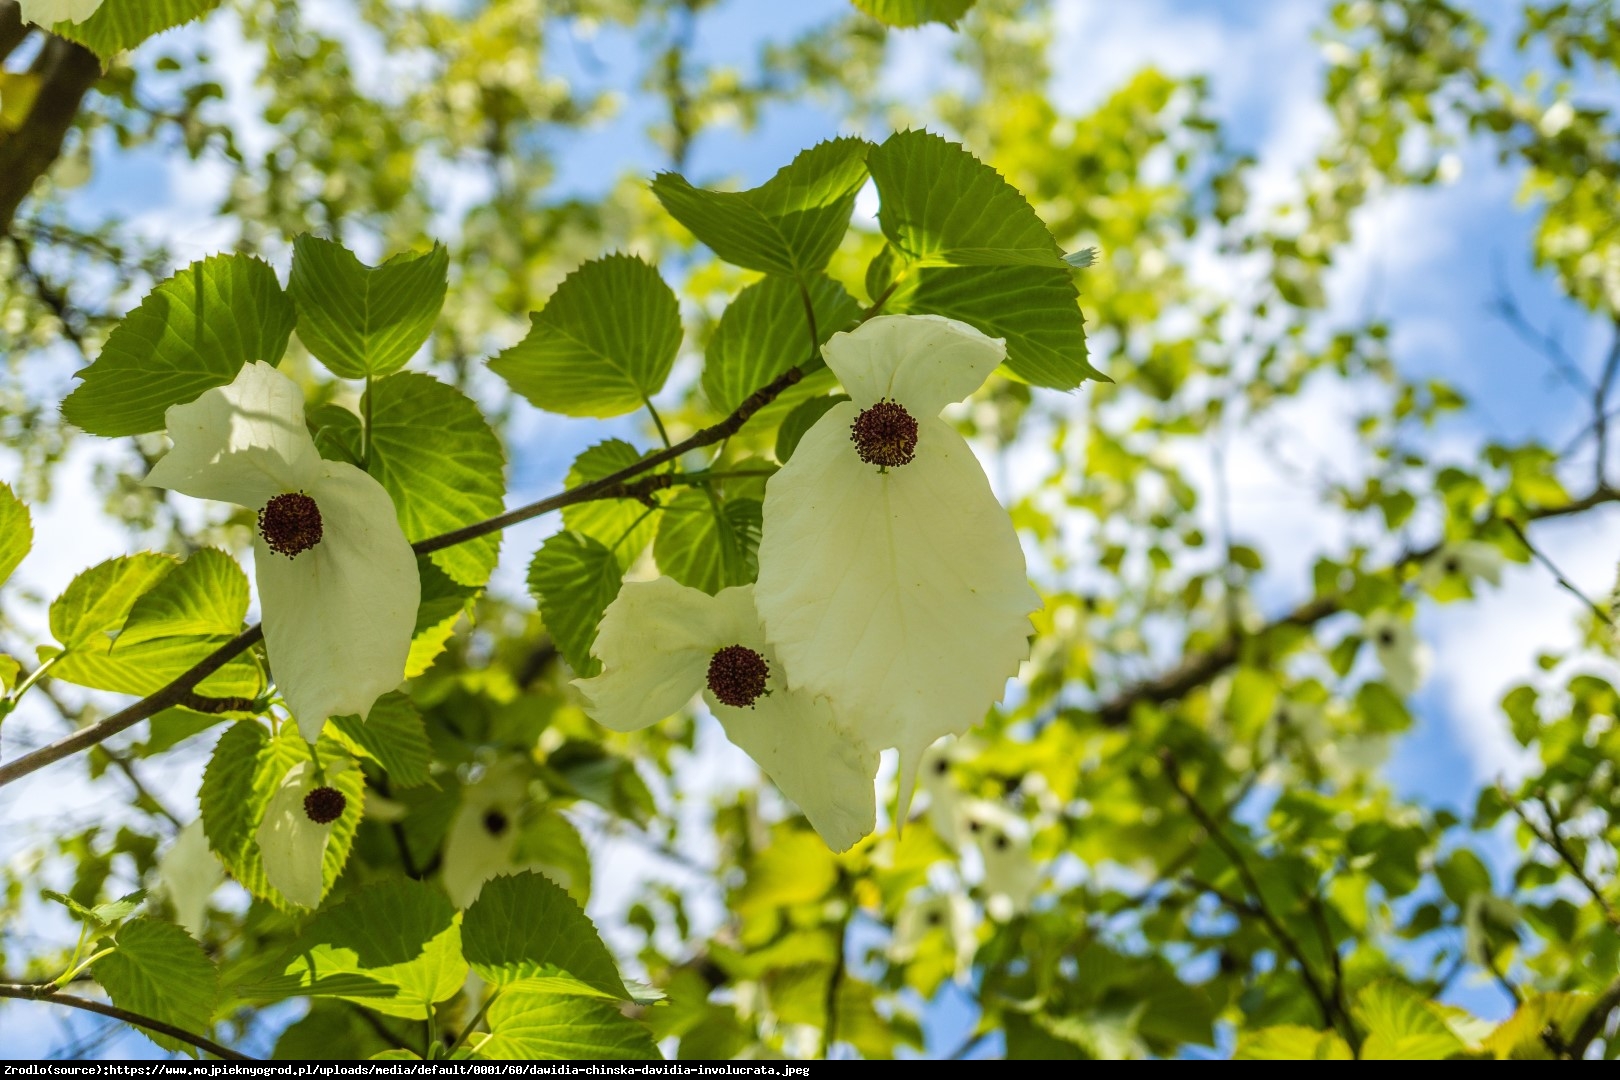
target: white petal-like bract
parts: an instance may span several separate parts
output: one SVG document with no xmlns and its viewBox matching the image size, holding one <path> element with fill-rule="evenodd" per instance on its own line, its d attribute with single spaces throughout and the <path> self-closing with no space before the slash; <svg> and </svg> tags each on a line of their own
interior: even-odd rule
<svg viewBox="0 0 1620 1080">
<path fill-rule="evenodd" d="M 103 0 L 20 0 L 22 22 L 48 27 L 62 21 L 80 23 L 91 17 L 101 6 Z"/>
<path fill-rule="evenodd" d="M 322 460 L 305 424 L 302 393 L 293 381 L 266 363 L 249 363 L 231 384 L 209 390 L 190 403 L 171 407 L 165 416 L 174 447 L 150 472 L 146 482 L 196 497 L 231 502 L 260 511 L 275 497 L 298 492 L 312 499 L 319 513 L 319 541 L 291 556 L 273 551 L 261 535 L 255 542 L 255 563 L 267 654 L 276 683 L 307 740 L 315 742 L 328 717 L 357 714 L 365 718 L 377 698 L 402 683 L 421 594 L 414 552 L 398 522 L 393 502 L 381 484 L 352 464 Z"/>
<path fill-rule="evenodd" d="M 303 395 L 296 383 L 267 363 L 247 363 L 231 384 L 208 390 L 192 402 L 171 407 L 166 414 L 166 427 L 174 444 L 172 450 L 151 469 L 146 484 L 171 489 L 196 498 L 228 502 L 257 510 L 279 493 L 308 490 L 318 477 L 321 459 L 305 423 Z"/>
<path fill-rule="evenodd" d="M 853 331 L 835 334 L 823 348 L 824 359 L 859 409 L 884 399 L 899 401 L 915 418 L 935 417 L 946 405 L 963 400 L 979 389 L 1006 356 L 1004 340 L 990 338 L 965 323 L 934 315 L 882 316 L 869 320 Z"/>
<path fill-rule="evenodd" d="M 1429 656 L 1411 623 L 1381 609 L 1370 614 L 1364 622 L 1364 634 L 1373 645 L 1375 653 L 1384 673 L 1384 680 L 1395 693 L 1404 698 L 1416 692 L 1426 677 Z"/>
<path fill-rule="evenodd" d="M 983 800 L 974 800 L 963 807 L 963 830 L 979 851 L 984 869 L 983 887 L 988 912 L 1003 922 L 1013 915 L 1027 911 L 1041 880 L 1040 868 L 1033 858 L 1030 823 L 1003 805 Z"/>
<path fill-rule="evenodd" d="M 321 509 L 324 536 L 318 545 L 291 558 L 270 551 L 262 538 L 255 541 L 255 569 L 261 600 L 266 647 L 271 670 L 306 740 L 315 741 L 328 717 L 356 714 L 364 719 L 377 699 L 402 683 L 420 597 L 420 582 L 414 554 L 397 521 L 390 497 L 377 481 L 346 462 L 320 462 L 319 477 L 308 491 Z"/>
<path fill-rule="evenodd" d="M 303 760 L 291 768 L 270 800 L 256 833 L 267 881 L 290 902 L 311 909 L 318 907 L 323 896 L 323 866 L 325 853 L 335 822 L 318 823 L 310 819 L 305 806 L 305 798 L 322 784 L 317 780 L 313 763 Z M 350 764 L 341 760 L 325 770 L 328 786 Z M 360 812 L 361 808 L 349 806 L 344 809 L 345 814 Z"/>
<path fill-rule="evenodd" d="M 225 880 L 225 868 L 210 849 L 202 821 L 198 818 L 180 830 L 173 843 L 157 861 L 157 875 L 162 889 L 175 909 L 176 922 L 194 937 L 202 938 L 209 898 Z"/>
<path fill-rule="evenodd" d="M 479 780 L 463 788 L 461 803 L 447 833 L 442 866 L 442 882 L 453 904 L 462 910 L 474 903 L 486 881 L 502 874 L 513 874 L 532 867 L 517 865 L 514 856 L 528 800 L 527 778 L 520 768 L 509 762 L 489 769 Z"/>
<path fill-rule="evenodd" d="M 755 599 L 769 639 L 785 664 L 790 686 L 830 698 L 871 746 L 899 748 L 902 817 L 921 754 L 934 740 L 980 723 L 1028 654 L 1029 617 L 1040 602 L 1026 581 L 1024 556 L 1007 514 L 992 492 L 982 468 L 962 437 L 936 416 L 919 417 L 915 460 L 884 473 L 858 459 L 848 435 L 858 407 L 853 402 L 834 406 L 804 437 L 789 462 L 768 482 Z"/>
<path fill-rule="evenodd" d="M 628 582 L 605 612 L 593 650 L 604 666 L 601 675 L 574 683 L 587 699 L 587 712 L 606 726 L 623 732 L 643 728 L 679 710 L 705 685 L 709 664 L 717 651 L 737 644 L 758 653 L 768 668 L 766 692 L 747 707 L 730 707 L 705 690 L 705 700 L 731 740 L 753 758 L 833 850 L 845 851 L 875 827 L 876 748 L 851 732 L 825 698 L 789 689 L 777 656 L 765 640 L 755 608 L 751 585 L 723 590 L 713 597 L 664 577 L 650 582 Z"/>
</svg>

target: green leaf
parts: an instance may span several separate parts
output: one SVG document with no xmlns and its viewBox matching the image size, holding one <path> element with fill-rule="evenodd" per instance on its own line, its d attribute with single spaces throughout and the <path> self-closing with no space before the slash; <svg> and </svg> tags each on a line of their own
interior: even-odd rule
<svg viewBox="0 0 1620 1080">
<path fill-rule="evenodd" d="M 71 897 L 49 889 L 41 891 L 41 897 L 64 905 L 75 919 L 96 928 L 103 928 L 118 922 L 134 912 L 144 901 L 147 895 L 146 890 L 138 890 L 113 901 L 88 908 Z"/>
<path fill-rule="evenodd" d="M 198 798 L 208 843 L 234 877 L 255 896 L 286 912 L 304 911 L 288 903 L 268 884 L 255 834 L 270 799 L 293 764 L 309 759 L 310 749 L 293 724 L 287 724 L 276 739 L 257 721 L 238 721 L 223 733 L 205 770 Z M 364 776 L 359 768 L 338 772 L 333 785 L 346 797 L 349 807 L 334 825 L 326 849 L 323 868 L 323 896 L 332 886 L 346 865 L 360 822 L 365 795 Z M 332 764 L 349 756 L 341 743 L 323 735 L 317 747 L 322 762 Z"/>
<path fill-rule="evenodd" d="M 120 52 L 131 49 L 159 33 L 195 20 L 219 6 L 220 0 L 106 0 L 90 18 L 80 23 L 61 22 L 50 28 L 54 34 L 80 43 L 105 60 Z"/>
<path fill-rule="evenodd" d="M 406 678 L 413 678 L 426 672 L 444 650 L 462 615 L 469 611 L 471 603 L 481 590 L 456 583 L 434 564 L 430 556 L 418 556 L 417 561 L 421 592 L 416 624 L 405 672 Z"/>
<path fill-rule="evenodd" d="M 571 416 L 611 417 L 637 410 L 663 387 L 681 344 L 682 332 L 678 300 L 656 269 L 634 256 L 615 254 L 585 264 L 565 278 L 542 311 L 531 315 L 532 327 L 525 339 L 492 360 L 489 367 L 538 408 Z"/>
<path fill-rule="evenodd" d="M 839 403 L 850 400 L 844 393 L 810 398 L 802 402 L 783 419 L 780 425 L 775 446 L 775 455 L 778 461 L 785 464 L 803 437 L 823 415 Z"/>
<path fill-rule="evenodd" d="M 617 597 L 624 570 L 612 551 L 588 536 L 566 531 L 550 537 L 537 552 L 528 571 L 528 586 L 538 603 L 547 628 L 562 655 L 581 677 L 593 677 L 600 669 L 600 663 L 589 654 L 604 610 Z"/>
<path fill-rule="evenodd" d="M 306 424 L 314 433 L 314 438 L 318 451 L 324 459 L 344 462 L 364 468 L 364 438 L 362 421 L 354 413 L 340 405 L 328 403 L 306 409 Z"/>
<path fill-rule="evenodd" d="M 1369 985 L 1358 995 L 1353 1011 L 1356 1021 L 1368 1032 L 1360 1054 L 1362 1060 L 1443 1060 L 1463 1050 L 1463 1043 L 1424 997 L 1407 988 L 1391 982 L 1384 981 Z"/>
<path fill-rule="evenodd" d="M 93 644 L 108 645 L 112 634 L 124 625 L 138 599 L 176 569 L 178 562 L 172 556 L 149 552 L 110 559 L 78 575 L 50 607 L 49 620 L 51 632 L 64 649 L 70 650 Z"/>
<path fill-rule="evenodd" d="M 813 832 L 801 831 L 784 835 L 757 857 L 749 868 L 747 881 L 731 905 L 742 914 L 817 902 L 827 895 L 836 884 L 839 871 L 836 857 Z"/>
<path fill-rule="evenodd" d="M 458 914 L 444 895 L 419 882 L 405 879 L 377 882 L 353 894 L 342 903 L 317 915 L 302 936 L 298 953 L 285 972 L 315 981 L 337 975 L 362 975 L 399 989 L 393 998 L 357 997 L 352 1000 L 389 1015 L 424 1019 L 430 1005 L 454 997 L 467 976 L 468 964 L 462 957 Z"/>
<path fill-rule="evenodd" d="M 33 534 L 29 510 L 14 494 L 9 486 L 0 482 L 0 584 L 4 584 L 31 549 Z"/>
<path fill-rule="evenodd" d="M 757 575 L 757 548 L 762 525 L 761 501 L 750 498 L 731 499 L 723 504 L 703 490 L 686 490 L 665 505 L 653 551 L 660 570 L 682 584 L 714 594 L 725 588 L 752 582 Z"/>
<path fill-rule="evenodd" d="M 298 337 L 315 357 L 340 378 L 360 378 L 390 374 L 404 366 L 429 338 L 443 305 L 447 289 L 448 250 L 437 244 L 427 253 L 400 253 L 377 267 L 368 267 L 340 244 L 305 234 L 296 237 L 288 291 L 298 307 Z"/>
<path fill-rule="evenodd" d="M 880 196 L 879 223 L 887 239 L 912 262 L 940 266 L 1033 266 L 1066 271 L 1061 249 L 1021 193 L 992 168 L 955 143 L 922 129 L 899 132 L 869 151 L 868 162 Z"/>
<path fill-rule="evenodd" d="M 479 1058 L 494 1060 L 620 1059 L 625 1060 L 657 1060 L 662 1059 L 645 1026 L 622 1015 L 613 1002 L 557 992 L 519 982 L 501 992 L 488 1011 L 489 1034 L 472 1048 Z"/>
<path fill-rule="evenodd" d="M 466 910 L 463 926 L 463 950 L 472 967 L 484 980 L 500 987 L 538 976 L 567 975 L 613 998 L 630 998 L 612 955 L 602 942 L 593 924 L 566 891 L 543 875 L 528 870 L 517 875 L 496 877 L 485 884 L 477 900 Z"/>
<path fill-rule="evenodd" d="M 249 583 L 243 570 L 226 552 L 207 547 L 197 551 L 136 600 L 113 645 L 115 653 L 135 644 L 165 637 L 194 636 L 230 636 L 241 632 L 249 603 Z"/>
<path fill-rule="evenodd" d="M 606 499 L 576 503 L 563 509 L 562 515 L 565 528 L 596 540 L 613 551 L 623 569 L 627 570 L 652 541 L 657 527 L 658 511 L 634 499 Z M 566 478 L 565 488 L 569 489 L 610 476 L 640 461 L 644 455 L 627 442 L 615 439 L 599 443 L 582 452 L 575 460 Z"/>
<path fill-rule="evenodd" d="M 330 719 L 340 741 L 355 755 L 378 762 L 395 786 L 406 788 L 418 786 L 429 781 L 432 752 L 422 717 L 408 697 L 396 691 L 379 698 L 363 722 L 357 714 Z"/>
<path fill-rule="evenodd" d="M 218 973 L 201 946 L 176 924 L 150 919 L 136 919 L 120 928 L 115 938 L 116 950 L 96 961 L 92 972 L 116 1006 L 200 1035 L 208 1034 L 219 995 Z M 159 1046 L 197 1056 L 194 1048 L 170 1037 L 142 1029 Z"/>
<path fill-rule="evenodd" d="M 804 151 L 760 187 L 742 192 L 719 192 L 695 188 L 676 172 L 657 175 L 651 188 L 666 210 L 722 259 L 739 266 L 768 273 L 808 278 L 824 269 L 846 231 L 855 198 L 867 175 L 865 159 L 868 144 L 857 138 L 845 137 L 827 141 Z"/>
<path fill-rule="evenodd" d="M 944 23 L 954 29 L 955 23 L 972 7 L 975 0 L 852 0 L 857 8 L 891 27 L 914 27 L 930 22 Z"/>
<path fill-rule="evenodd" d="M 988 335 L 1006 339 L 1008 354 L 1005 368 L 1032 385 L 1071 390 L 1087 379 L 1106 379 L 1088 363 L 1084 321 L 1078 305 L 1078 294 L 1066 271 L 1055 271 L 1040 267 L 1016 266 L 1008 267 L 923 268 L 915 271 L 884 309 L 891 313 L 937 314 L 968 323 Z"/>
<path fill-rule="evenodd" d="M 1234 1055 L 1237 1060 L 1352 1060 L 1354 1056 L 1341 1036 L 1333 1031 L 1320 1031 L 1296 1025 L 1282 1025 L 1240 1033 Z"/>
<path fill-rule="evenodd" d="M 221 255 L 199 261 L 160 284 L 110 333 L 96 361 L 78 374 L 84 381 L 62 404 L 63 417 L 92 434 L 112 437 L 164 429 L 166 408 L 193 400 L 206 390 L 232 382 L 245 362 L 279 363 L 295 321 L 295 310 L 268 264 L 246 255 Z"/>
<path fill-rule="evenodd" d="M 804 295 L 809 295 L 816 322 L 817 346 L 859 317 L 860 307 L 841 285 L 818 273 L 802 287 L 797 280 L 770 276 L 744 289 L 725 310 L 708 344 L 701 386 L 710 403 L 719 412 L 729 414 L 755 392 L 792 367 L 819 355 L 812 347 Z M 835 383 L 829 371 L 819 370 L 784 393 L 753 419 L 767 426 L 808 396 L 825 392 Z"/>
<path fill-rule="evenodd" d="M 504 509 L 504 450 L 476 404 L 458 390 L 425 374 L 400 373 L 376 382 L 372 388 L 372 440 L 369 471 L 390 494 L 406 537 L 414 542 L 499 515 Z M 458 584 L 480 586 L 486 582 L 498 559 L 500 535 L 496 533 L 430 554 L 431 560 Z"/>
</svg>

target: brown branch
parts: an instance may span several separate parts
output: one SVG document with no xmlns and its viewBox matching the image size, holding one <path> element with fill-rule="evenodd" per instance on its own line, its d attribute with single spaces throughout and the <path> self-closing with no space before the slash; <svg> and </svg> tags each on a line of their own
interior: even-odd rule
<svg viewBox="0 0 1620 1080">
<path fill-rule="evenodd" d="M 1129 722 L 1132 711 L 1137 704 L 1152 705 L 1178 700 L 1194 689 L 1204 685 L 1239 659 L 1242 639 L 1230 638 L 1210 649 L 1187 657 L 1173 670 L 1124 690 L 1097 708 L 1094 713 L 1104 726 L 1119 727 Z M 1284 627 L 1308 628 L 1345 609 L 1345 596 L 1332 594 L 1313 598 L 1249 637 L 1261 637 Z M 1603 486 L 1583 497 L 1560 506 L 1535 510 L 1525 516 L 1528 523 L 1578 514 L 1605 504 L 1620 501 L 1620 490 Z M 1396 559 L 1390 568 L 1421 562 L 1437 552 L 1441 545 L 1433 544 L 1421 549 L 1410 550 Z"/>
<path fill-rule="evenodd" d="M 29 984 L 0 984 L 0 997 L 22 1000 L 50 1002 L 98 1014 L 175 1039 L 223 1059 L 239 1061 L 253 1061 L 257 1060 L 216 1043 L 211 1040 L 162 1021 L 101 1002 L 53 991 L 48 986 Z"/>
<path fill-rule="evenodd" d="M 675 483 L 680 478 L 665 474 L 634 479 L 693 450 L 730 438 L 753 415 L 802 379 L 800 367 L 793 367 L 750 396 L 727 418 L 668 448 L 608 476 L 473 525 L 413 543 L 413 549 L 418 555 L 440 550 L 490 534 L 557 509 L 586 501 L 629 498 L 639 499 Z M 249 628 L 157 692 L 107 718 L 0 767 L 0 787 L 83 750 L 121 732 L 171 706 L 196 707 L 196 703 L 213 703 L 197 711 L 236 711 L 241 699 L 205 699 L 193 693 L 198 684 L 263 638 L 262 626 Z"/>
<path fill-rule="evenodd" d="M 253 713 L 257 711 L 257 703 L 253 698 L 237 697 L 210 697 L 188 692 L 183 694 L 177 704 L 181 707 L 200 713 L 215 715 L 233 712 L 246 713 Z"/>
<path fill-rule="evenodd" d="M 1545 794 L 1538 798 L 1549 821 L 1545 831 L 1528 815 L 1519 800 L 1499 784 L 1498 790 L 1515 814 L 1540 842 L 1553 851 L 1565 864 L 1598 905 L 1605 920 L 1613 929 L 1620 930 L 1620 914 L 1598 885 L 1588 874 L 1582 861 L 1576 858 L 1559 832 L 1559 819 Z"/>
<path fill-rule="evenodd" d="M 1359 1035 L 1348 1014 L 1320 982 L 1307 960 L 1301 947 L 1266 904 L 1258 881 L 1241 852 L 1216 821 L 1182 782 L 1180 770 L 1173 755 L 1165 751 L 1160 757 L 1168 783 L 1186 805 L 1205 833 L 1221 850 L 1251 896 L 1252 901 L 1229 898 L 1211 889 L 1224 902 L 1261 920 L 1280 947 L 1297 965 L 1307 989 L 1319 1007 L 1323 1020 L 1337 1028 L 1352 1048 L 1360 1045 Z"/>
<path fill-rule="evenodd" d="M 1577 1061 L 1583 1059 L 1587 1048 L 1604 1033 L 1606 1023 L 1610 1016 L 1620 1005 L 1620 978 L 1616 978 L 1600 993 L 1572 1036 L 1567 1048 L 1569 1056 Z"/>
<path fill-rule="evenodd" d="M 1549 571 L 1559 586 L 1582 602 L 1604 624 L 1613 630 L 1614 626 L 1613 617 L 1571 582 L 1556 564 L 1544 553 L 1532 543 L 1520 525 L 1511 519 L 1502 518 L 1503 523 L 1511 531 L 1528 554 Z"/>
<path fill-rule="evenodd" d="M 28 195 L 37 179 L 56 161 L 86 93 L 101 78 L 101 62 L 92 52 L 73 42 L 53 36 L 48 38 L 28 71 L 40 80 L 39 92 L 22 127 L 0 140 L 0 234 L 6 233 L 18 207 Z"/>
<path fill-rule="evenodd" d="M 30 33 L 30 27 L 22 21 L 20 5 L 12 0 L 0 0 L 0 61 L 10 55 Z"/>
</svg>

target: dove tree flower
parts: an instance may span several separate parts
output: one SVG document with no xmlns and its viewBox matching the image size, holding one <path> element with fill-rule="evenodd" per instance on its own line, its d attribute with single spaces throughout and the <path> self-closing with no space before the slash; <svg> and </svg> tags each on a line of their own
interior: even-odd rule
<svg viewBox="0 0 1620 1080">
<path fill-rule="evenodd" d="M 956 828 L 962 794 L 953 779 L 951 766 L 957 747 L 957 739 L 947 738 L 934 743 L 923 754 L 918 774 L 919 785 L 928 796 L 927 814 L 929 823 L 937 835 L 949 845 L 957 843 Z"/>
<path fill-rule="evenodd" d="M 1390 612 L 1379 610 L 1370 614 L 1364 621 L 1364 634 L 1373 646 L 1375 654 L 1384 672 L 1384 680 L 1395 693 L 1404 698 L 1416 692 L 1426 677 L 1430 659 L 1428 651 L 1418 637 L 1412 624 Z"/>
<path fill-rule="evenodd" d="M 942 935 L 952 954 L 954 979 L 959 982 L 967 982 L 976 948 L 973 905 L 966 897 L 957 893 L 936 894 L 908 901 L 898 915 L 892 940 L 888 951 L 891 959 L 898 963 L 909 963 L 917 956 L 921 947 L 936 935 Z"/>
<path fill-rule="evenodd" d="M 1493 545 L 1480 541 L 1465 541 L 1444 545 L 1425 561 L 1421 575 L 1422 582 L 1432 589 L 1449 580 L 1459 580 L 1467 583 L 1481 578 L 1494 587 L 1500 587 L 1504 560 L 1501 551 Z"/>
<path fill-rule="evenodd" d="M 289 770 L 271 797 L 256 833 L 267 881 L 290 902 L 311 909 L 318 907 L 323 895 L 323 874 L 326 849 L 336 823 L 346 813 L 358 812 L 349 808 L 347 798 L 335 785 L 336 778 L 351 766 L 347 760 L 339 760 L 319 772 L 312 761 L 300 761 Z"/>
<path fill-rule="evenodd" d="M 41 26 L 50 26 L 60 22 L 80 23 L 88 19 L 101 7 L 103 0 L 19 0 L 21 8 L 21 20 L 25 23 L 34 23 Z"/>
<path fill-rule="evenodd" d="M 969 839 L 978 850 L 983 866 L 983 887 L 987 912 L 998 921 L 1005 921 L 1015 915 L 1027 911 L 1041 880 L 1040 868 L 1033 856 L 1030 823 L 1007 807 L 987 800 L 971 800 L 963 804 L 959 833 Z"/>
<path fill-rule="evenodd" d="M 852 400 L 834 406 L 811 429 L 767 487 L 755 597 L 767 636 L 786 666 L 788 686 L 831 699 L 873 746 L 899 748 L 901 812 L 904 817 L 923 750 L 944 734 L 962 733 L 983 719 L 1028 654 L 1029 614 L 1041 605 L 1026 579 L 1024 556 L 1010 521 L 966 441 L 938 415 L 944 407 L 975 392 L 1005 356 L 1005 345 L 965 324 L 936 316 L 887 316 L 831 338 L 822 352 Z"/>
<path fill-rule="evenodd" d="M 226 878 L 224 868 L 209 846 L 202 820 L 198 818 L 180 830 L 171 846 L 158 859 L 156 869 L 161 890 L 169 899 L 175 911 L 175 921 L 194 937 L 201 938 L 204 930 L 209 899 Z"/>
<path fill-rule="evenodd" d="M 487 769 L 482 776 L 462 789 L 461 801 L 445 839 L 441 880 L 454 906 L 465 909 L 476 900 L 485 883 L 499 875 L 512 875 L 528 870 L 538 872 L 568 888 L 571 876 L 563 868 L 525 857 L 522 843 L 532 806 L 528 770 L 520 763 L 506 760 Z"/>
<path fill-rule="evenodd" d="M 604 665 L 599 676 L 574 682 L 587 699 L 587 712 L 605 726 L 622 732 L 642 729 L 682 709 L 699 690 L 731 741 L 747 753 L 802 812 L 832 850 L 843 852 L 874 829 L 878 751 L 856 734 L 826 698 L 788 685 L 776 651 L 768 644 L 757 616 L 753 586 L 728 588 L 713 596 L 663 577 L 651 581 L 626 583 L 604 614 L 592 652 Z"/>
<path fill-rule="evenodd" d="M 249 363 L 231 384 L 208 390 L 191 403 L 170 407 L 165 418 L 174 447 L 150 472 L 145 482 L 198 498 L 231 502 L 257 511 L 255 566 L 268 660 L 279 689 L 305 738 L 314 743 L 328 717 L 355 714 L 366 717 L 377 698 L 403 681 L 421 592 L 415 557 L 398 522 L 390 496 L 376 480 L 350 463 L 322 460 L 306 426 L 302 393 L 293 381 L 266 363 Z"/>
</svg>

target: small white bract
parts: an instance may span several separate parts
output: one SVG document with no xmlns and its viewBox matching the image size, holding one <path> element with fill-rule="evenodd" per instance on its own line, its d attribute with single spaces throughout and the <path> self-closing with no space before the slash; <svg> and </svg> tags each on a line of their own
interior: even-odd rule
<svg viewBox="0 0 1620 1080">
<path fill-rule="evenodd" d="M 942 935 L 950 948 L 954 961 L 953 976 L 957 982 L 966 982 L 971 974 L 972 961 L 976 948 L 973 905 L 966 897 L 956 893 L 934 895 L 908 902 L 899 913 L 889 951 L 890 958 L 898 963 L 908 963 L 916 957 L 921 946 L 935 935 Z"/>
<path fill-rule="evenodd" d="M 788 687 L 775 651 L 767 643 L 755 610 L 753 586 L 729 588 L 714 597 L 661 576 L 652 582 L 628 582 L 605 612 L 593 650 L 605 667 L 598 677 L 574 682 L 588 700 L 587 712 L 605 726 L 622 732 L 642 729 L 682 709 L 699 690 L 731 741 L 751 756 L 787 797 L 795 803 L 831 849 L 843 852 L 874 829 L 878 752 L 846 726 L 827 699 Z"/>
<path fill-rule="evenodd" d="M 484 884 L 495 877 L 533 869 L 567 888 L 570 874 L 555 866 L 523 857 L 521 848 L 530 806 L 529 779 L 523 766 L 515 762 L 503 762 L 491 767 L 476 781 L 463 788 L 460 806 L 447 834 L 443 850 L 442 883 L 454 906 L 465 909 L 476 900 Z"/>
<path fill-rule="evenodd" d="M 1500 587 L 1504 559 L 1499 549 L 1493 545 L 1479 541 L 1466 541 L 1443 546 L 1425 561 L 1420 579 L 1431 589 L 1448 579 L 1460 579 L 1466 581 L 1481 579 L 1496 587 Z"/>
<path fill-rule="evenodd" d="M 174 907 L 176 922 L 194 937 L 202 938 L 209 898 L 225 880 L 225 868 L 210 849 L 201 818 L 182 828 L 169 848 L 158 860 L 156 869 L 160 886 Z"/>
<path fill-rule="evenodd" d="M 978 848 L 984 868 L 983 887 L 987 912 L 998 921 L 1006 921 L 1015 915 L 1026 912 L 1040 884 L 1042 871 L 1033 858 L 1031 829 L 1029 822 L 1003 805 L 985 800 L 974 800 L 964 805 L 959 832 Z"/>
<path fill-rule="evenodd" d="M 25 23 L 33 23 L 46 28 L 60 22 L 80 23 L 91 17 L 100 7 L 104 0 L 19 0 L 21 8 L 21 20 Z"/>
<path fill-rule="evenodd" d="M 278 687 L 305 738 L 314 743 L 328 717 L 355 714 L 366 717 L 377 698 L 403 681 L 421 591 L 415 557 L 398 523 L 390 496 L 377 481 L 350 463 L 322 460 L 305 424 L 302 394 L 296 384 L 266 363 L 250 363 L 230 385 L 209 390 L 190 403 L 169 408 L 165 419 L 175 448 L 152 469 L 145 482 L 195 497 L 230 502 L 259 511 L 255 564 L 267 654 Z"/>
<path fill-rule="evenodd" d="M 1363 633 L 1371 643 L 1384 673 L 1384 680 L 1398 696 L 1405 698 L 1415 693 L 1426 677 L 1430 656 L 1410 623 L 1387 611 L 1380 610 L 1370 614 L 1364 622 Z"/>
<path fill-rule="evenodd" d="M 823 347 L 826 361 L 853 400 L 833 407 L 812 427 L 766 489 L 756 600 L 768 637 L 785 664 L 789 686 L 829 697 L 872 746 L 899 748 L 901 821 L 906 814 L 922 752 L 943 734 L 963 733 L 982 720 L 1028 655 L 1029 614 L 1041 605 L 1026 579 L 1024 556 L 1010 521 L 967 443 L 938 413 L 977 390 L 1005 356 L 1005 344 L 961 323 L 935 316 L 892 316 L 872 319 L 853 332 L 837 334 Z"/>
<path fill-rule="evenodd" d="M 957 742 L 954 738 L 945 738 L 933 744 L 924 752 L 919 771 L 919 785 L 928 797 L 927 813 L 929 824 L 942 840 L 953 846 L 957 843 L 956 828 L 959 811 L 958 805 L 962 795 L 952 777 L 951 766 Z"/>
<path fill-rule="evenodd" d="M 325 768 L 323 778 L 318 778 L 312 763 L 306 760 L 292 766 L 271 798 L 256 833 L 267 881 L 289 901 L 305 908 L 318 908 L 324 894 L 324 855 L 335 824 L 344 814 L 359 813 L 361 808 L 347 806 L 345 798 L 333 786 L 338 776 L 349 768 L 349 762 L 343 759 Z"/>
</svg>

